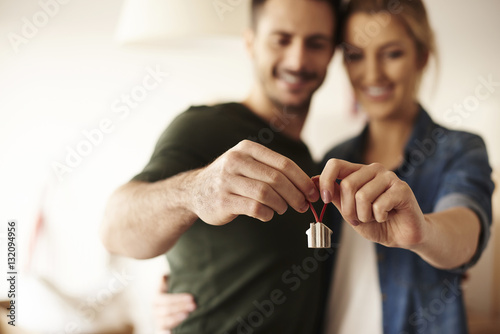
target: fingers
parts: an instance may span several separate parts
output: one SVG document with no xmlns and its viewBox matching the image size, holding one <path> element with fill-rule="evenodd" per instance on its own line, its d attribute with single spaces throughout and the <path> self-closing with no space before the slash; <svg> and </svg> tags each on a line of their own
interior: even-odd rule
<svg viewBox="0 0 500 334">
<path fill-rule="evenodd" d="M 206 223 L 213 225 L 225 225 L 239 215 L 247 215 L 265 221 L 271 220 L 275 212 L 283 214 L 289 206 L 300 212 L 306 212 L 308 208 L 308 201 L 316 201 L 319 197 L 319 191 L 307 174 L 303 171 L 291 160 L 259 144 L 245 140 L 226 152 L 209 165 L 191 174 L 190 197 L 188 208 Z"/>
<path fill-rule="evenodd" d="M 247 198 L 252 199 L 278 213 L 283 214 L 287 210 L 288 206 L 287 202 L 278 194 L 272 186 L 265 182 L 240 176 L 236 176 L 231 178 L 229 190 L 233 193 Z"/>
<path fill-rule="evenodd" d="M 355 196 L 356 206 L 357 204 L 356 211 L 358 221 L 362 223 L 366 223 L 375 221 L 382 222 L 386 221 L 387 217 L 387 214 L 392 208 L 387 211 L 384 219 L 380 220 L 381 216 L 379 211 L 375 216 L 375 203 L 383 196 L 387 196 L 389 195 L 388 191 L 392 185 L 395 178 L 394 173 L 387 171 L 383 171 L 377 174 L 371 181 L 365 184 L 356 192 Z"/>
<path fill-rule="evenodd" d="M 248 196 L 272 208 L 281 215 L 289 205 L 298 212 L 305 212 L 308 208 L 308 204 L 306 196 L 290 180 L 287 176 L 280 171 L 249 157 L 244 158 L 250 160 L 242 164 L 240 169 L 240 173 L 251 181 L 246 188 L 240 188 L 239 195 Z M 262 202 L 261 200 L 267 197 L 271 202 Z M 316 188 L 311 181 L 315 190 Z M 276 210 L 277 206 L 280 210 Z M 318 194 L 320 193 L 316 190 Z"/>
<path fill-rule="evenodd" d="M 397 181 L 402 182 L 394 173 L 384 168 L 381 164 L 361 165 L 351 163 L 339 160 L 332 159 L 327 164 L 320 177 L 320 185 L 322 197 L 328 197 L 337 207 L 343 216 L 345 220 L 355 226 L 361 223 L 367 223 L 376 221 L 381 222 L 386 221 L 389 213 L 401 198 L 397 196 L 405 196 L 398 188 L 390 189 Z M 341 179 L 340 185 L 335 183 L 335 179 Z"/>
<path fill-rule="evenodd" d="M 401 209 L 401 204 L 408 202 L 409 197 L 413 197 L 413 193 L 407 184 L 402 181 L 392 183 L 389 189 L 382 194 L 373 202 L 372 206 L 372 210 L 374 218 L 377 222 L 383 222 L 387 221 L 390 212 L 395 209 Z"/>
<path fill-rule="evenodd" d="M 356 225 L 362 222 L 366 222 L 371 220 L 371 206 L 373 193 L 367 193 L 366 189 L 362 190 L 360 189 L 369 187 L 373 188 L 373 183 L 368 183 L 371 181 L 377 176 L 376 171 L 377 170 L 364 168 L 365 166 L 357 171 L 360 171 L 349 175 L 340 182 L 340 209 L 344 218 L 352 224 Z M 361 216 L 357 215 L 361 212 Z"/>
<path fill-rule="evenodd" d="M 244 140 L 235 147 L 238 150 L 245 152 L 255 160 L 274 169 L 287 178 L 290 183 L 303 194 L 304 198 L 312 202 L 318 201 L 319 193 L 310 178 L 298 165 L 288 158 L 261 145 L 247 140 Z M 272 173 L 264 173 L 270 181 L 276 182 L 277 180 L 282 181 L 282 178 Z M 282 196 L 285 193 L 280 192 L 281 189 L 276 189 Z"/>
<path fill-rule="evenodd" d="M 187 293 L 165 293 L 158 296 L 155 301 L 155 306 L 158 314 L 167 316 L 180 313 L 188 313 L 193 311 L 196 307 L 193 296 Z"/>
<path fill-rule="evenodd" d="M 163 293 L 157 296 L 154 303 L 154 313 L 158 328 L 162 330 L 169 330 L 176 327 L 188 317 L 189 313 L 196 309 L 196 305 L 192 296 L 186 293 L 172 294 Z"/>
<path fill-rule="evenodd" d="M 232 195 L 227 198 L 228 203 L 227 203 L 234 217 L 241 214 L 258 219 L 264 222 L 270 221 L 274 215 L 274 211 L 269 207 L 263 204 L 256 200 L 247 197 L 236 195 Z"/>
<path fill-rule="evenodd" d="M 336 182 L 337 179 L 342 179 L 354 172 L 360 169 L 364 165 L 349 163 L 349 162 L 337 159 L 330 159 L 325 166 L 320 176 L 319 181 L 320 189 L 321 193 L 321 197 L 324 203 L 332 202 L 340 209 L 340 203 L 339 192 L 337 188 L 338 184 Z"/>
</svg>

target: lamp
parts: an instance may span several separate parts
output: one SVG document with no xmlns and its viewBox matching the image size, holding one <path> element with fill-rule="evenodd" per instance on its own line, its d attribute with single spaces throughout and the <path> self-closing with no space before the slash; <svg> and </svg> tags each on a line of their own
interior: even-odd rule
<svg viewBox="0 0 500 334">
<path fill-rule="evenodd" d="M 207 38 L 222 38 L 240 35 L 248 24 L 249 16 L 249 0 L 125 0 L 120 18 L 116 35 L 117 41 L 123 45 L 145 44 L 150 45 L 170 45 L 174 43 L 188 43 L 203 40 Z"/>
</svg>

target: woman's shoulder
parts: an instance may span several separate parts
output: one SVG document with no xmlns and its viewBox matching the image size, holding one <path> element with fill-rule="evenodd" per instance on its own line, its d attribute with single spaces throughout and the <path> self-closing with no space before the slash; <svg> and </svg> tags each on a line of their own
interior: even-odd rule
<svg viewBox="0 0 500 334">
<path fill-rule="evenodd" d="M 435 127 L 431 135 L 432 139 L 444 150 L 461 151 L 467 151 L 473 149 L 485 149 L 486 147 L 485 143 L 482 137 L 478 134 L 471 132 L 462 130 L 454 129 L 450 129 L 439 124 L 435 124 Z"/>
</svg>

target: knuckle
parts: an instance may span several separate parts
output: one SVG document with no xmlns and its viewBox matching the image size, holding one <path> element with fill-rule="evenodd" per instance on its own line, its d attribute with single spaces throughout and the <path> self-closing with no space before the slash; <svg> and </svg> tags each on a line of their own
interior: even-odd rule
<svg viewBox="0 0 500 334">
<path fill-rule="evenodd" d="M 234 151 L 229 151 L 221 157 L 222 172 L 233 173 L 237 170 L 238 167 L 242 160 L 242 156 L 240 152 Z"/>
<path fill-rule="evenodd" d="M 386 220 L 388 212 L 388 207 L 387 209 L 386 205 L 379 203 L 375 203 L 373 206 L 373 210 L 374 216 L 378 222 L 382 222 Z"/>
<path fill-rule="evenodd" d="M 383 214 L 384 210 L 383 205 L 381 203 L 377 202 L 375 202 L 372 206 L 374 213 L 381 214 Z"/>
<path fill-rule="evenodd" d="M 249 215 L 255 218 L 256 218 L 260 217 L 262 209 L 262 205 L 261 204 L 257 202 L 252 202 L 248 207 L 248 211 Z"/>
<path fill-rule="evenodd" d="M 261 185 L 257 185 L 255 188 L 256 195 L 258 200 L 262 200 L 261 201 L 266 199 L 270 196 L 270 192 L 271 192 L 268 185 L 264 184 L 259 184 Z"/>
<path fill-rule="evenodd" d="M 267 176 L 270 184 L 273 186 L 278 186 L 282 181 L 282 174 L 275 170 L 273 170 L 269 172 Z"/>
<path fill-rule="evenodd" d="M 397 182 L 399 179 L 395 173 L 391 171 L 387 170 L 381 174 L 384 180 L 386 180 L 386 182 Z"/>
<path fill-rule="evenodd" d="M 345 179 L 340 182 L 340 188 L 341 192 L 346 193 L 350 192 L 353 186 L 352 183 L 349 179 Z"/>
<path fill-rule="evenodd" d="M 249 146 L 253 144 L 250 140 L 246 139 L 241 141 L 235 146 L 235 148 L 245 150 L 246 148 L 247 150 Z"/>
<path fill-rule="evenodd" d="M 355 196 L 355 200 L 358 202 L 367 202 L 368 200 L 368 196 L 365 192 L 361 190 L 361 191 L 356 192 Z"/>
<path fill-rule="evenodd" d="M 292 166 L 292 161 L 285 157 L 280 157 L 277 162 L 277 165 L 280 170 L 286 170 L 291 168 Z"/>
<path fill-rule="evenodd" d="M 329 159 L 328 163 L 332 164 L 333 165 L 337 165 L 340 161 L 340 160 L 336 158 L 332 158 L 330 159 Z"/>
<path fill-rule="evenodd" d="M 399 179 L 398 179 L 396 180 L 395 181 L 394 186 L 396 190 L 402 192 L 411 191 L 411 189 L 407 183 Z"/>
<path fill-rule="evenodd" d="M 334 168 L 338 165 L 339 161 L 339 160 L 335 158 L 332 158 L 328 160 L 325 166 L 325 167 L 330 168 L 328 169 Z"/>
<path fill-rule="evenodd" d="M 369 167 L 375 169 L 373 170 L 380 171 L 385 170 L 384 166 L 380 163 L 376 162 L 375 163 L 371 163 L 369 166 Z"/>
<path fill-rule="evenodd" d="M 227 151 L 223 156 L 222 161 L 224 165 L 232 163 L 234 161 L 238 161 L 240 154 L 239 152 L 234 150 L 229 150 L 231 151 Z"/>
</svg>

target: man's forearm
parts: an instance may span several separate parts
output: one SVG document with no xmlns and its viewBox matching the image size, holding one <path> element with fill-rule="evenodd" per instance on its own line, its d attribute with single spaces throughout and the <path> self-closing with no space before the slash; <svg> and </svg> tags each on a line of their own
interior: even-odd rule
<svg viewBox="0 0 500 334">
<path fill-rule="evenodd" d="M 155 257 L 164 253 L 173 246 L 178 239 L 193 223 L 199 217 L 187 208 L 190 200 L 189 183 L 189 177 L 197 171 L 192 171 L 177 175 L 168 179 L 152 183 L 132 181 L 122 186 L 113 193 L 107 205 L 103 222 L 101 228 L 101 238 L 106 248 L 113 253 L 143 259 Z"/>
</svg>

